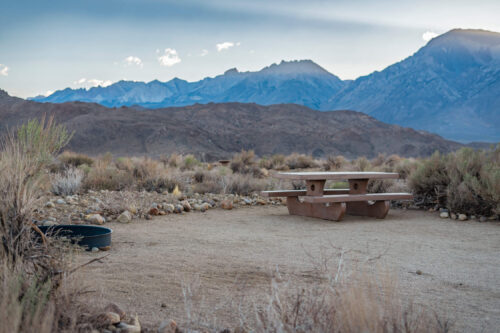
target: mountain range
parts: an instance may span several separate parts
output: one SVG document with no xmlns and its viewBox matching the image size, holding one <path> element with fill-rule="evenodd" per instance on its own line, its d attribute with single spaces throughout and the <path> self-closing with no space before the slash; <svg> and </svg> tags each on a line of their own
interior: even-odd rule
<svg viewBox="0 0 500 333">
<path fill-rule="evenodd" d="M 75 151 L 95 155 L 110 152 L 119 156 L 148 156 L 157 157 L 163 154 L 182 153 L 192 153 L 207 161 L 231 157 L 235 153 L 243 150 L 253 150 L 259 155 L 302 153 L 322 157 L 339 154 L 349 158 L 361 156 L 374 157 L 380 153 L 407 156 L 427 156 L 438 150 L 442 152 L 454 151 L 463 145 L 430 133 L 381 122 L 361 112 L 349 111 L 320 112 L 297 104 L 280 104 L 265 106 L 252 103 L 213 103 L 155 109 L 132 107 L 109 108 L 95 103 L 76 102 L 56 103 L 41 103 L 13 97 L 0 89 L 0 131 L 18 126 L 33 118 L 53 115 L 58 123 L 65 125 L 74 135 L 67 148 Z"/>
<path fill-rule="evenodd" d="M 500 33 L 478 30 L 466 30 L 456 29 L 434 38 L 413 55 L 378 72 L 352 80 L 343 81 L 310 60 L 292 61 L 272 65 L 257 72 L 240 72 L 234 68 L 227 71 L 222 75 L 193 82 L 189 82 L 176 78 L 166 82 L 154 81 L 148 82 L 120 81 L 106 87 L 96 87 L 88 89 L 66 89 L 57 91 L 47 97 L 41 96 L 32 99 L 41 102 L 63 103 L 70 101 L 94 102 L 109 107 L 138 105 L 147 108 L 157 108 L 197 104 L 233 102 L 255 103 L 263 105 L 293 103 L 324 111 L 344 109 L 360 111 L 388 123 L 434 132 L 447 138 L 463 142 L 476 141 L 500 142 Z"/>
</svg>

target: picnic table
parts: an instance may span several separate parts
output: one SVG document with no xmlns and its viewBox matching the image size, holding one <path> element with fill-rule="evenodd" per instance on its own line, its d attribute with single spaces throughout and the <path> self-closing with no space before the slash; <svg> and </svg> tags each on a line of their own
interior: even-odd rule
<svg viewBox="0 0 500 333">
<path fill-rule="evenodd" d="M 262 195 L 268 197 L 286 197 L 288 210 L 291 215 L 300 215 L 338 221 L 342 219 L 345 214 L 363 216 L 369 216 L 382 219 L 387 215 L 390 207 L 390 200 L 410 200 L 414 197 L 409 193 L 367 193 L 367 187 L 370 179 L 396 179 L 400 177 L 397 173 L 375 172 L 279 172 L 271 175 L 281 179 L 306 180 L 306 190 L 292 190 L 262 191 Z M 324 189 L 327 180 L 347 181 L 350 188 L 342 189 Z"/>
</svg>

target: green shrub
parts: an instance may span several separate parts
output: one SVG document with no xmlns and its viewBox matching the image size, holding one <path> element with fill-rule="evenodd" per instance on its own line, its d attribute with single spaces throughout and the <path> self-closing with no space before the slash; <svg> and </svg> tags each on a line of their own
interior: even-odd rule
<svg viewBox="0 0 500 333">
<path fill-rule="evenodd" d="M 181 166 L 180 165 L 181 170 L 193 170 L 193 169 L 201 164 L 196 158 L 195 156 L 190 154 L 191 155 L 188 155 L 183 158 Z"/>
<path fill-rule="evenodd" d="M 417 166 L 414 172 L 411 173 L 409 177 L 409 185 L 416 197 L 416 202 L 425 205 L 438 204 L 442 206 L 446 206 L 446 190 L 450 180 L 447 170 L 448 156 L 442 156 L 439 152 L 435 152 L 430 158 L 422 160 Z"/>
<path fill-rule="evenodd" d="M 470 148 L 463 148 L 450 156 L 447 165 L 447 171 L 450 181 L 447 188 L 447 207 L 453 211 L 466 213 L 487 215 L 500 212 L 500 169 L 496 155 L 500 153 L 500 147 L 489 153 L 482 151 L 476 151 Z"/>
</svg>

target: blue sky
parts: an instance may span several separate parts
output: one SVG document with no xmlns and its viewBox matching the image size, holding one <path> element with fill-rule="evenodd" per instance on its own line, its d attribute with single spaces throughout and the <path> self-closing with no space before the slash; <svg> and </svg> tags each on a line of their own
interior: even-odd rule
<svg viewBox="0 0 500 333">
<path fill-rule="evenodd" d="M 123 79 L 141 81 L 159 80 L 164 81 L 177 77 L 191 81 L 223 73 L 227 69 L 235 67 L 242 71 L 256 70 L 282 60 L 311 59 L 343 79 L 353 79 L 381 69 L 412 54 L 425 44 L 428 38 L 455 28 L 478 28 L 500 32 L 500 1 L 427 1 L 346 0 L 336 1 L 312 0 L 256 0 L 250 1 L 228 0 L 185 0 L 179 1 L 157 0 L 61 0 L 42 1 L 0 0 L 0 88 L 6 90 L 12 95 L 23 97 L 33 96 L 68 87 L 88 87 L 99 84 L 105 85 Z"/>
</svg>

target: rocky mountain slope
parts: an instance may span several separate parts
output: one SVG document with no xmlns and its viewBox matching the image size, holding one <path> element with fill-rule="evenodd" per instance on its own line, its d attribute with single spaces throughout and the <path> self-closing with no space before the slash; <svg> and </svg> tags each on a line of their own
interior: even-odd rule
<svg viewBox="0 0 500 333">
<path fill-rule="evenodd" d="M 283 104 L 267 106 L 237 103 L 206 104 L 158 109 L 139 109 L 130 107 L 108 108 L 95 103 L 72 102 L 58 104 L 29 101 L 13 97 L 0 90 L 0 123 L 3 131 L 8 127 L 16 126 L 32 118 L 53 114 L 58 121 L 76 132 L 68 148 L 94 155 L 109 152 L 118 155 L 143 155 L 156 156 L 174 153 L 193 153 L 206 160 L 226 158 L 243 149 L 253 149 L 260 156 L 279 153 L 288 154 L 294 152 L 312 154 L 318 157 L 340 154 L 350 158 L 361 156 L 374 157 L 379 153 L 394 154 L 405 156 L 423 156 L 432 154 L 436 150 L 447 152 L 458 149 L 461 145 L 430 133 L 383 123 L 363 113 L 351 111 L 320 112 L 295 104 Z"/>
<path fill-rule="evenodd" d="M 352 109 L 364 112 L 382 121 L 428 130 L 456 140 L 467 141 L 481 140 L 494 142 L 500 140 L 500 34 L 478 30 L 453 30 L 432 40 L 412 56 L 379 72 L 375 72 L 367 76 L 359 78 L 331 97 L 329 101 L 321 106 L 325 109 Z"/>
<path fill-rule="evenodd" d="M 309 60 L 286 62 L 271 65 L 257 72 L 239 72 L 235 69 L 228 70 L 222 75 L 192 83 L 177 78 L 167 82 L 153 81 L 148 83 L 127 81 L 120 81 L 107 87 L 99 87 L 88 89 L 64 89 L 46 97 L 36 97 L 36 101 L 60 103 L 70 101 L 94 102 L 107 106 L 125 106 L 138 105 L 149 108 L 191 105 L 195 103 L 224 102 L 249 102 L 264 105 L 284 103 L 294 103 L 320 110 L 334 110 L 349 109 L 366 113 L 382 121 L 434 132 L 451 139 L 462 141 L 500 141 L 500 33 L 477 30 L 462 30 L 456 29 L 435 38 L 413 55 L 381 71 L 350 81 L 343 81 Z"/>
</svg>

